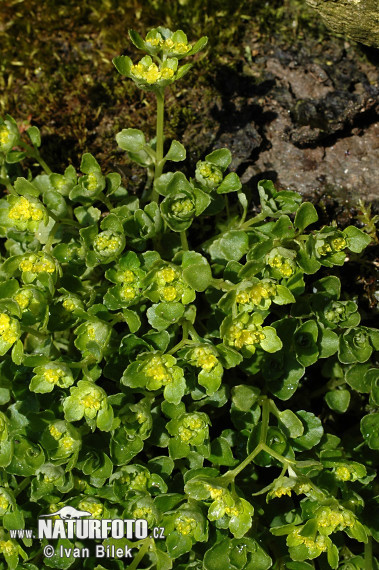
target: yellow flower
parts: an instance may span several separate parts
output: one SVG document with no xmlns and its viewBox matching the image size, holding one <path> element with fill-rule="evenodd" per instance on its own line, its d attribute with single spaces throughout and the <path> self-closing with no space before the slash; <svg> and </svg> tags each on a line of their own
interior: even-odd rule
<svg viewBox="0 0 379 570">
<path fill-rule="evenodd" d="M 43 376 L 46 381 L 50 383 L 57 384 L 61 377 L 63 377 L 65 374 L 63 370 L 59 368 L 46 368 L 43 372 Z"/>
<path fill-rule="evenodd" d="M 4 511 L 6 511 L 9 505 L 9 502 L 4 495 L 0 494 L 0 509 Z"/>
<path fill-rule="evenodd" d="M 103 505 L 99 503 L 85 500 L 83 500 L 79 503 L 78 508 L 81 510 L 90 512 L 93 518 L 100 518 L 103 512 Z"/>
<path fill-rule="evenodd" d="M 67 435 L 65 435 L 65 436 L 61 438 L 59 442 L 59 446 L 64 448 L 67 451 L 71 450 L 74 445 L 75 441 L 71 436 Z"/>
<path fill-rule="evenodd" d="M 122 280 L 126 283 L 133 283 L 135 280 L 135 274 L 130 270 L 125 270 L 122 275 Z"/>
<path fill-rule="evenodd" d="M 120 236 L 115 235 L 108 231 L 104 231 L 97 236 L 94 241 L 94 249 L 100 253 L 108 255 L 115 252 L 120 248 L 122 244 L 122 240 Z"/>
<path fill-rule="evenodd" d="M 20 289 L 14 296 L 15 301 L 16 301 L 22 310 L 25 310 L 29 305 L 33 297 L 32 291 L 25 289 Z"/>
<path fill-rule="evenodd" d="M 332 246 L 335 251 L 339 251 L 345 248 L 347 244 L 346 240 L 344 238 L 340 237 L 332 240 L 331 243 Z"/>
<path fill-rule="evenodd" d="M 291 489 L 288 487 L 280 487 L 272 491 L 272 494 L 277 497 L 279 498 L 285 495 L 291 496 Z"/>
<path fill-rule="evenodd" d="M 101 404 L 101 395 L 98 391 L 94 390 L 92 392 L 87 394 L 83 397 L 81 398 L 81 402 L 83 406 L 87 409 L 99 411 Z"/>
<path fill-rule="evenodd" d="M 177 531 L 181 534 L 185 536 L 192 533 L 195 529 L 197 525 L 196 520 L 193 518 L 182 515 L 179 515 L 176 519 L 175 523 L 175 527 Z"/>
<path fill-rule="evenodd" d="M 6 125 L 1 125 L 0 128 L 0 144 L 1 146 L 7 144 L 10 138 L 10 132 Z"/>
<path fill-rule="evenodd" d="M 166 288 L 165 286 L 162 292 L 162 295 L 165 301 L 169 301 L 167 302 L 173 301 L 176 299 L 178 294 L 176 288 L 172 286 L 167 286 Z"/>
<path fill-rule="evenodd" d="M 95 191 L 97 188 L 98 184 L 98 180 L 95 174 L 95 173 L 92 172 L 87 175 L 87 183 L 86 185 L 88 190 L 91 191 Z"/>
<path fill-rule="evenodd" d="M 349 481 L 352 477 L 352 474 L 350 470 L 347 466 L 339 466 L 336 470 L 335 472 L 336 476 L 339 480 L 345 481 Z"/>
<path fill-rule="evenodd" d="M 0 338 L 5 342 L 11 345 L 17 340 L 18 336 L 18 322 L 4 313 L 0 313 Z"/>
<path fill-rule="evenodd" d="M 62 435 L 63 431 L 62 433 L 55 425 L 51 425 L 49 428 L 49 431 L 52 436 L 55 440 L 59 440 Z"/>
<path fill-rule="evenodd" d="M 160 279 L 165 283 L 171 283 L 173 280 L 178 278 L 177 274 L 172 267 L 167 267 L 163 269 L 159 271 L 158 270 L 157 277 Z"/>
<path fill-rule="evenodd" d="M 155 381 L 165 384 L 171 380 L 171 378 L 162 360 L 159 356 L 154 356 L 144 370 L 147 376 L 151 378 Z"/>
<path fill-rule="evenodd" d="M 25 222 L 34 221 L 38 221 L 42 220 L 43 216 L 43 212 L 41 208 L 36 205 L 32 203 L 24 197 L 20 197 L 18 201 L 10 208 L 8 215 L 9 218 L 15 221 Z"/>
<path fill-rule="evenodd" d="M 18 553 L 18 549 L 14 542 L 10 540 L 5 541 L 1 539 L 0 544 L 0 551 L 5 555 L 10 557 Z"/>
<path fill-rule="evenodd" d="M 121 288 L 120 294 L 121 298 L 125 300 L 125 301 L 129 301 L 135 298 L 136 294 L 136 290 L 132 287 L 128 286 L 125 286 Z"/>
<path fill-rule="evenodd" d="M 193 360 L 195 365 L 196 366 L 200 367 L 208 372 L 214 368 L 218 362 L 217 357 L 213 353 L 212 349 L 207 347 L 198 347 L 193 350 L 192 355 Z"/>
</svg>

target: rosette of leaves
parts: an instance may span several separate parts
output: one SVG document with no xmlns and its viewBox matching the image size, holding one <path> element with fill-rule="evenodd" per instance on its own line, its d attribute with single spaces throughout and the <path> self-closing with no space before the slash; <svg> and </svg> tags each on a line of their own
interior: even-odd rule
<svg viewBox="0 0 379 570">
<path fill-rule="evenodd" d="M 264 311 L 270 308 L 272 302 L 279 305 L 284 305 L 294 302 L 295 298 L 289 289 L 283 285 L 275 283 L 273 279 L 259 279 L 254 277 L 250 280 L 244 280 L 238 284 L 230 291 L 225 294 L 217 305 L 222 309 L 224 313 L 228 313 L 236 308 L 238 312 L 259 310 Z"/>
<path fill-rule="evenodd" d="M 70 192 L 74 187 L 77 183 L 77 174 L 74 167 L 71 165 L 65 169 L 64 174 L 53 173 L 49 175 L 49 180 L 51 188 L 63 196 L 68 197 Z"/>
<path fill-rule="evenodd" d="M 110 213 L 100 224 L 101 232 L 99 232 L 96 224 L 80 230 L 80 234 L 87 248 L 87 252 L 86 259 L 87 265 L 91 267 L 101 263 L 107 264 L 117 259 L 124 249 L 126 243 L 122 224 L 117 215 Z"/>
<path fill-rule="evenodd" d="M 238 191 L 243 187 L 237 174 L 233 172 L 229 173 L 224 178 L 224 172 L 230 164 L 232 160 L 231 152 L 227 149 L 218 149 L 207 155 L 204 161 L 198 161 L 195 173 L 195 178 L 205 192 L 210 192 L 216 190 L 218 194 L 223 194 Z"/>
<path fill-rule="evenodd" d="M 108 349 L 108 345 L 112 330 L 108 323 L 94 317 L 90 317 L 86 322 L 82 322 L 74 331 L 77 336 L 74 342 L 75 346 L 80 350 L 84 358 L 88 356 L 99 361 L 103 358 L 104 352 Z"/>
<path fill-rule="evenodd" d="M 346 330 L 339 340 L 338 359 L 345 364 L 350 364 L 358 362 L 366 362 L 371 356 L 374 350 L 379 350 L 379 330 L 367 327 L 359 326 L 360 327 L 350 328 Z"/>
<path fill-rule="evenodd" d="M 208 523 L 200 508 L 195 501 L 191 501 L 182 505 L 174 511 L 168 511 L 164 516 L 162 524 L 164 525 L 166 537 L 166 544 L 169 555 L 174 559 L 179 557 L 186 553 L 191 551 L 193 544 L 200 542 L 206 542 L 208 539 Z"/>
<path fill-rule="evenodd" d="M 37 323 L 41 323 L 42 328 L 45 326 L 49 315 L 49 309 L 46 296 L 39 288 L 31 285 L 27 285 L 20 288 L 15 280 L 0 285 L 0 296 L 4 284 L 8 290 L 8 294 L 13 290 L 15 291 L 11 295 L 12 299 L 17 303 L 21 311 L 21 323 L 28 326 L 33 325 Z"/>
<path fill-rule="evenodd" d="M 2 412 L 0 412 L 0 467 L 6 467 L 11 461 L 13 453 L 14 444 L 12 439 L 10 436 L 10 424 L 9 420 L 6 415 Z"/>
<path fill-rule="evenodd" d="M 250 357 L 254 354 L 258 347 L 269 353 L 274 353 L 282 348 L 282 343 L 274 328 L 269 326 L 261 327 L 265 317 L 260 313 L 256 312 L 251 315 L 247 312 L 243 312 L 236 317 L 229 315 L 223 321 L 220 327 L 220 334 L 223 340 L 226 345 L 234 348 L 246 357 Z"/>
<path fill-rule="evenodd" d="M 187 457 L 193 448 L 204 457 L 209 456 L 209 430 L 208 426 L 210 423 L 209 417 L 205 413 L 199 412 L 193 413 L 183 413 L 173 418 L 166 426 L 167 431 L 172 437 L 169 441 L 168 446 L 170 455 L 173 459 L 177 459 Z"/>
<path fill-rule="evenodd" d="M 0 118 L 0 152 L 5 158 L 8 161 L 13 163 L 12 156 L 7 156 L 13 148 L 19 144 L 20 140 L 20 135 L 18 127 L 16 122 L 10 115 L 6 115 L 4 119 Z"/>
<path fill-rule="evenodd" d="M 138 355 L 136 361 L 131 363 L 125 371 L 121 379 L 121 383 L 132 388 L 144 388 L 150 391 L 155 391 L 163 389 L 163 396 L 169 402 L 175 404 L 179 404 L 184 394 L 186 386 L 182 368 L 176 365 L 177 361 L 175 357 L 169 354 L 165 354 L 160 351 L 153 351 L 151 352 Z"/>
<path fill-rule="evenodd" d="M 33 369 L 34 376 L 32 378 L 29 387 L 30 390 L 37 393 L 51 393 L 55 386 L 62 388 L 69 388 L 74 382 L 74 378 L 68 365 L 63 362 L 48 362 L 50 363 L 38 366 Z"/>
<path fill-rule="evenodd" d="M 94 157 L 89 153 L 85 153 L 82 158 L 80 169 L 83 175 L 78 179 L 78 183 L 69 191 L 69 198 L 74 202 L 79 202 L 83 204 L 92 204 L 95 200 L 99 198 L 106 185 L 106 178 L 102 175 L 100 166 Z"/>
<path fill-rule="evenodd" d="M 134 404 L 125 403 L 123 398 L 121 403 L 116 401 L 116 397 L 110 397 L 110 402 L 116 410 L 116 415 L 119 425 L 116 425 L 110 443 L 110 451 L 113 462 L 118 465 L 122 465 L 127 463 L 143 449 L 145 440 L 151 435 L 153 423 L 151 411 L 151 401 L 148 397 Z M 115 408 L 117 403 L 121 408 Z"/>
<path fill-rule="evenodd" d="M 36 470 L 36 475 L 33 479 L 31 485 L 31 499 L 36 502 L 40 501 L 44 496 L 59 492 L 60 493 L 69 493 L 74 486 L 72 473 L 70 470 L 67 474 L 62 467 L 51 463 L 45 463 Z"/>
<path fill-rule="evenodd" d="M 48 455 L 49 460 L 56 465 L 66 464 L 66 470 L 70 470 L 75 466 L 82 443 L 82 438 L 80 432 L 69 421 L 57 419 L 48 424 L 42 433 L 41 438 L 41 443 Z"/>
<path fill-rule="evenodd" d="M 207 37 L 200 38 L 192 47 L 189 43 L 186 35 L 181 29 L 173 32 L 169 29 L 160 26 L 152 29 L 148 32 L 144 40 L 138 33 L 133 30 L 128 31 L 131 40 L 136 47 L 154 56 L 160 55 L 164 58 L 170 58 L 174 57 L 180 59 L 197 53 L 204 48 L 207 42 Z"/>
<path fill-rule="evenodd" d="M 0 356 L 3 356 L 18 340 L 22 333 L 18 319 L 17 319 L 10 315 L 6 312 L 0 312 Z"/>
<path fill-rule="evenodd" d="M 370 242 L 372 238 L 354 226 L 349 226 L 342 231 L 332 227 L 325 227 L 314 235 L 314 248 L 315 254 L 320 264 L 330 268 L 334 265 L 343 265 L 346 257 L 345 248 L 353 252 L 360 253 Z"/>
<path fill-rule="evenodd" d="M 15 229 L 21 231 L 26 231 L 30 233 L 35 233 L 40 224 L 48 225 L 49 217 L 45 207 L 36 197 L 26 194 L 21 196 L 13 195 L 9 195 L 6 200 L 0 200 L 0 225 L 3 229 L 3 235 L 11 233 Z"/>
<path fill-rule="evenodd" d="M 10 538 L 4 529 L 0 529 L 0 553 L 4 556 L 6 564 L 12 569 L 16 569 L 19 564 L 19 558 L 21 557 L 24 561 L 27 560 L 28 556 L 24 549 L 18 544 L 16 540 Z"/>
<path fill-rule="evenodd" d="M 9 277 L 15 276 L 21 279 L 23 283 L 27 285 L 36 282 L 36 285 L 48 290 L 51 295 L 54 295 L 55 289 L 55 284 L 59 275 L 61 275 L 61 269 L 58 262 L 55 257 L 42 251 L 19 255 L 15 255 L 8 258 L 3 264 L 2 269 L 3 273 Z"/>
<path fill-rule="evenodd" d="M 236 538 L 242 538 L 251 527 L 254 510 L 253 506 L 234 492 L 230 491 L 227 486 L 227 481 L 223 481 L 222 478 L 195 476 L 189 479 L 185 485 L 185 492 L 189 497 L 198 501 L 204 501 L 209 504 L 208 512 L 207 516 L 209 520 L 214 522 L 216 527 L 220 529 L 229 529 Z"/>
<path fill-rule="evenodd" d="M 150 31 L 144 40 L 137 32 L 130 30 L 129 35 L 135 46 L 149 54 L 144 56 L 135 66 L 129 56 L 118 56 L 113 59 L 113 63 L 120 74 L 130 78 L 136 83 L 139 88 L 152 91 L 163 88 L 184 76 L 191 69 L 191 64 L 186 64 L 178 67 L 178 61 L 182 58 L 196 53 L 205 47 L 207 41 L 206 37 L 201 38 L 193 47 L 188 44 L 187 37 L 183 31 L 179 30 L 175 32 L 163 27 L 159 27 Z"/>
<path fill-rule="evenodd" d="M 170 172 L 160 176 L 156 181 L 154 185 L 155 189 L 160 195 L 164 196 L 164 200 L 160 204 L 161 213 L 164 220 L 171 229 L 176 232 L 182 232 L 190 227 L 195 217 L 199 216 L 207 207 L 210 203 L 210 198 L 206 193 L 189 182 L 183 173 L 179 172 Z"/>
<path fill-rule="evenodd" d="M 161 476 L 156 473 L 151 473 L 145 466 L 136 464 L 134 465 L 126 465 L 115 471 L 109 478 L 109 483 L 114 489 L 115 494 L 122 500 L 138 496 L 158 495 L 167 491 L 167 486 Z"/>
<path fill-rule="evenodd" d="M 155 263 L 153 267 L 143 280 L 144 296 L 156 303 L 162 302 L 175 303 L 180 303 L 187 305 L 195 300 L 196 296 L 195 290 L 190 286 L 186 282 L 183 278 L 183 274 L 181 268 L 174 264 L 160 261 Z"/>
<path fill-rule="evenodd" d="M 220 387 L 224 370 L 219 358 L 220 358 L 217 348 L 210 343 L 195 343 L 188 347 L 180 350 L 178 354 L 182 360 L 197 369 L 197 380 L 200 386 L 205 388 L 207 395 L 213 395 Z"/>
<path fill-rule="evenodd" d="M 70 387 L 70 396 L 64 398 L 63 407 L 65 418 L 68 422 L 78 421 L 84 418 L 93 432 L 96 427 L 102 431 L 111 431 L 113 422 L 113 408 L 109 405 L 106 392 L 102 388 L 87 380 L 79 380 L 77 386 Z"/>
<path fill-rule="evenodd" d="M 145 275 L 145 271 L 141 266 L 141 262 L 138 256 L 135 252 L 130 251 L 120 257 L 115 265 L 106 271 L 105 275 L 108 280 L 116 285 L 110 288 L 104 296 L 104 303 L 107 308 L 111 310 L 115 310 L 121 308 L 125 308 L 135 304 L 141 299 L 142 287 L 142 282 Z"/>
</svg>

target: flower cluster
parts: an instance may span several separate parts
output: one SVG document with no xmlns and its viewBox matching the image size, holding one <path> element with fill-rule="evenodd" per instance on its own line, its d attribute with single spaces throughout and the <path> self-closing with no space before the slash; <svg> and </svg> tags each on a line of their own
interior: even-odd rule
<svg viewBox="0 0 379 570">
<path fill-rule="evenodd" d="M 327 551 L 328 542 L 325 536 L 319 534 L 315 537 L 305 536 L 301 534 L 303 526 L 295 529 L 288 535 L 287 540 L 287 544 L 290 548 L 295 547 L 300 545 L 304 545 L 308 550 L 308 554 L 307 558 L 312 559 L 316 558 L 322 554 L 322 553 Z"/>
<path fill-rule="evenodd" d="M 61 388 L 67 388 L 74 383 L 74 379 L 70 369 L 67 365 L 62 362 L 48 362 L 50 363 L 34 368 L 34 374 L 29 387 L 30 390 L 37 393 L 47 393 L 52 391 L 56 385 Z"/>
<path fill-rule="evenodd" d="M 0 315 L 0 355 L 4 355 L 9 349 L 17 340 L 21 334 L 19 321 L 5 313 L 1 312 Z"/>
<path fill-rule="evenodd" d="M 157 269 L 155 269 L 147 276 L 146 283 L 150 284 L 144 294 L 154 302 L 180 302 L 185 305 L 193 301 L 196 295 L 194 290 L 183 281 L 181 270 L 173 264 L 160 264 Z"/>
<path fill-rule="evenodd" d="M 276 292 L 276 285 L 271 281 L 266 279 L 254 284 L 255 285 L 250 286 L 246 284 L 243 289 L 239 290 L 236 295 L 236 302 L 242 306 L 249 305 L 258 306 L 262 304 L 266 305 L 266 301 L 271 299 L 275 296 Z"/>
<path fill-rule="evenodd" d="M 57 266 L 55 261 L 53 257 L 47 254 L 40 252 L 36 254 L 31 254 L 24 256 L 21 260 L 19 264 L 19 269 L 24 273 L 28 273 L 33 274 L 36 276 L 41 273 L 52 274 L 57 271 Z"/>
<path fill-rule="evenodd" d="M 344 237 L 340 236 L 326 240 L 323 244 L 317 247 L 317 251 L 320 256 L 326 256 L 334 253 L 339 252 L 347 247 L 347 242 Z"/>
<path fill-rule="evenodd" d="M 19 131 L 16 123 L 11 117 L 7 116 L 5 120 L 0 119 L 0 152 L 6 154 L 11 151 L 13 147 L 17 145 L 20 139 Z"/>
<path fill-rule="evenodd" d="M 109 258 L 110 256 L 114 257 L 119 255 L 124 247 L 125 243 L 121 236 L 116 234 L 109 230 L 105 230 L 97 235 L 94 241 L 93 247 L 95 252 L 102 258 Z"/>
<path fill-rule="evenodd" d="M 352 527 L 355 523 L 355 515 L 350 511 L 341 507 L 337 508 L 332 508 L 327 506 L 325 507 L 320 507 L 316 512 L 316 519 L 319 532 L 324 535 L 329 535 L 335 532 L 345 530 L 343 529 Z"/>
<path fill-rule="evenodd" d="M 287 278 L 291 277 L 295 271 L 295 265 L 291 258 L 283 256 L 284 255 L 274 253 L 273 256 L 271 253 L 267 260 L 267 264 L 272 268 L 278 272 L 281 277 Z"/>
<path fill-rule="evenodd" d="M 217 353 L 210 346 L 205 345 L 194 348 L 191 352 L 191 362 L 194 366 L 198 367 L 207 372 L 210 372 L 218 363 Z"/>
<path fill-rule="evenodd" d="M 42 204 L 38 201 L 32 198 L 9 196 L 8 199 L 10 206 L 8 213 L 8 217 L 17 229 L 22 230 L 27 230 L 31 232 L 35 231 L 42 220 L 47 222 L 48 218 L 46 211 Z"/>
<path fill-rule="evenodd" d="M 199 161 L 196 166 L 196 170 L 195 174 L 196 178 L 202 185 L 204 187 L 210 190 L 213 190 L 218 187 L 221 183 L 223 179 L 223 174 L 220 168 L 214 164 L 210 162 L 206 161 Z"/>
</svg>

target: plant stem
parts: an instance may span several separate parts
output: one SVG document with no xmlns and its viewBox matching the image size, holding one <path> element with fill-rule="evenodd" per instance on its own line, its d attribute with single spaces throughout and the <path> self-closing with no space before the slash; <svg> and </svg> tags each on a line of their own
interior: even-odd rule
<svg viewBox="0 0 379 570">
<path fill-rule="evenodd" d="M 51 230 L 48 238 L 46 243 L 42 249 L 48 253 L 51 251 L 52 245 L 54 240 L 55 234 L 59 226 L 59 222 L 55 222 Z"/>
<path fill-rule="evenodd" d="M 163 164 L 163 157 L 164 135 L 164 91 L 159 89 L 156 93 L 157 103 L 157 109 L 156 132 L 156 156 L 155 163 L 154 182 L 162 174 Z M 155 189 L 153 188 L 151 199 L 155 202 L 158 202 L 159 196 Z"/>
<path fill-rule="evenodd" d="M 30 477 L 26 477 L 18 486 L 14 491 L 13 493 L 15 498 L 16 497 L 30 484 Z"/>
<path fill-rule="evenodd" d="M 265 446 L 267 449 L 266 443 L 267 433 L 269 421 L 270 405 L 270 400 L 265 399 L 262 404 L 262 422 L 260 436 L 258 445 L 255 448 L 248 456 L 245 460 L 244 460 L 234 469 L 229 471 L 223 476 L 224 478 L 234 480 L 237 475 L 262 451 Z"/>
<path fill-rule="evenodd" d="M 372 540 L 370 535 L 368 538 L 368 542 L 365 544 L 364 549 L 364 554 L 365 570 L 371 570 L 373 569 L 372 558 Z"/>
<path fill-rule="evenodd" d="M 36 148 L 33 148 L 27 144 L 23 142 L 19 142 L 19 146 L 25 149 L 27 153 L 28 156 L 37 160 L 47 175 L 52 174 L 52 170 L 50 168 L 41 156 L 39 152 Z"/>
<path fill-rule="evenodd" d="M 29 334 L 31 334 L 36 337 L 45 340 L 46 338 L 46 334 L 41 333 L 38 331 L 30 327 L 22 325 L 22 329 L 24 333 L 25 332 Z"/>
<path fill-rule="evenodd" d="M 180 232 L 181 245 L 183 250 L 186 251 L 190 250 L 189 249 L 187 237 L 186 232 L 185 230 Z"/>
<path fill-rule="evenodd" d="M 148 538 L 143 541 L 143 543 L 133 561 L 128 567 L 129 570 L 137 570 L 139 563 L 140 563 L 147 552 L 152 542 L 152 539 Z"/>
</svg>

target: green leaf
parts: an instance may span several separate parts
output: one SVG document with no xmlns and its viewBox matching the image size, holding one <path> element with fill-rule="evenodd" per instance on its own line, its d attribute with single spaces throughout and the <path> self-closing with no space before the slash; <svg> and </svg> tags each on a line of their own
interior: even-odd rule
<svg viewBox="0 0 379 570">
<path fill-rule="evenodd" d="M 186 156 L 186 151 L 184 146 L 179 142 L 175 140 L 174 139 L 171 143 L 169 150 L 165 157 L 166 160 L 177 162 L 185 160 Z"/>
<path fill-rule="evenodd" d="M 135 31 L 131 29 L 128 32 L 130 38 L 133 44 L 139 49 L 146 50 L 146 46 L 144 41 L 140 35 Z"/>
<path fill-rule="evenodd" d="M 377 412 L 363 417 L 360 423 L 360 430 L 370 449 L 374 449 L 375 450 L 379 449 L 379 413 Z"/>
<path fill-rule="evenodd" d="M 368 234 L 359 229 L 354 226 L 349 226 L 342 231 L 347 240 L 348 247 L 352 252 L 359 253 L 364 249 L 371 243 L 372 239 Z"/>
<path fill-rule="evenodd" d="M 101 170 L 99 165 L 96 159 L 89 153 L 84 153 L 82 157 L 80 168 L 81 172 L 85 174 L 88 174 L 94 171 L 99 171 Z"/>
<path fill-rule="evenodd" d="M 301 420 L 297 417 L 295 413 L 288 409 L 279 413 L 279 422 L 284 426 L 284 431 L 288 433 L 289 437 L 293 438 L 297 438 L 303 435 L 304 431 L 304 426 Z"/>
<path fill-rule="evenodd" d="M 242 187 L 241 181 L 240 180 L 237 174 L 233 172 L 232 172 L 227 175 L 219 186 L 218 185 L 217 192 L 218 194 L 222 194 L 239 191 Z"/>
<path fill-rule="evenodd" d="M 213 278 L 212 274 L 211 269 L 207 261 L 204 258 L 204 261 L 200 263 L 196 263 L 189 266 L 183 269 L 183 280 L 191 287 L 196 291 L 201 292 L 206 290 L 212 282 Z"/>
<path fill-rule="evenodd" d="M 143 149 L 146 143 L 144 134 L 141 130 L 132 128 L 123 129 L 123 130 L 116 134 L 116 140 L 120 148 L 126 151 L 136 153 Z"/>
<path fill-rule="evenodd" d="M 18 177 L 14 183 L 14 187 L 16 191 L 19 195 L 26 196 L 30 195 L 28 196 L 38 197 L 40 193 L 40 191 L 30 182 L 24 178 L 22 177 Z"/>
<path fill-rule="evenodd" d="M 335 390 L 327 392 L 325 396 L 325 400 L 330 409 L 334 410 L 338 413 L 345 413 L 349 406 L 351 396 L 349 390 L 341 390 Z"/>
<path fill-rule="evenodd" d="M 203 49 L 206 45 L 208 41 L 208 37 L 204 36 L 198 40 L 191 49 L 188 53 L 187 55 L 193 55 L 197 53 Z"/>
<path fill-rule="evenodd" d="M 302 422 L 304 427 L 304 434 L 293 441 L 293 445 L 294 449 L 298 451 L 309 450 L 319 443 L 323 434 L 323 428 L 320 419 L 312 413 L 303 410 L 299 410 L 296 414 Z"/>
<path fill-rule="evenodd" d="M 130 71 L 133 64 L 131 60 L 128 56 L 118 56 L 114 58 L 113 58 L 112 62 L 116 68 L 117 70 L 121 75 L 130 76 Z"/>
<path fill-rule="evenodd" d="M 212 152 L 205 157 L 205 161 L 213 164 L 219 167 L 223 172 L 231 164 L 232 158 L 231 152 L 228 149 L 224 148 L 222 149 L 218 149 Z"/>
<path fill-rule="evenodd" d="M 41 146 L 41 137 L 39 129 L 35 126 L 30 126 L 26 131 L 34 147 L 38 147 L 37 148 Z"/>
<path fill-rule="evenodd" d="M 161 331 L 167 328 L 172 324 L 175 323 L 183 316 L 185 308 L 181 303 L 173 302 L 166 302 L 164 303 L 155 304 L 147 310 L 147 314 L 148 320 L 151 326 L 157 330 Z"/>
<path fill-rule="evenodd" d="M 294 222 L 295 225 L 301 232 L 307 227 L 318 220 L 317 212 L 314 206 L 311 202 L 303 202 L 297 211 Z"/>
</svg>

